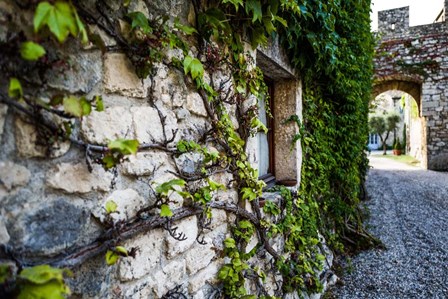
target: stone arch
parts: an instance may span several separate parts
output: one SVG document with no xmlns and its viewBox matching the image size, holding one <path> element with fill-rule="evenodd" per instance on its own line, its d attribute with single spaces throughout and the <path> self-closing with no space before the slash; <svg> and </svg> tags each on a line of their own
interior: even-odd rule
<svg viewBox="0 0 448 299">
<path fill-rule="evenodd" d="M 380 94 L 387 91 L 392 90 L 399 90 L 403 92 L 407 93 L 412 96 L 415 100 L 419 109 L 419 115 L 421 116 L 422 111 L 421 102 L 422 86 L 422 82 L 418 79 L 401 75 L 394 75 L 380 78 L 376 78 L 374 82 L 372 94 L 372 98 L 374 98 Z"/>
</svg>

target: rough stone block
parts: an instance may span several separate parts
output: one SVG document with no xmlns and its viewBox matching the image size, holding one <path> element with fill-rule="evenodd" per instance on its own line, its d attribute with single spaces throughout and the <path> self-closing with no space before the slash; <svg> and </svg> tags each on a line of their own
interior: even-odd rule
<svg viewBox="0 0 448 299">
<path fill-rule="evenodd" d="M 120 281 L 129 281 L 138 279 L 150 273 L 153 273 L 159 269 L 161 265 L 161 258 L 163 251 L 163 242 L 164 232 L 160 228 L 149 232 L 142 236 L 138 236 L 132 240 L 128 241 L 124 244 L 125 248 L 129 249 L 134 247 L 139 249 L 138 250 L 135 258 L 121 258 L 118 266 L 118 273 Z"/>
<path fill-rule="evenodd" d="M 207 116 L 207 111 L 204 105 L 203 101 L 201 97 L 198 93 L 194 92 L 190 93 L 187 97 L 187 109 L 192 113 L 202 116 Z"/>
<path fill-rule="evenodd" d="M 208 267 L 202 270 L 195 275 L 191 277 L 190 276 L 189 282 L 188 289 L 190 293 L 195 293 L 199 291 L 206 283 L 213 284 L 217 283 L 217 275 L 219 270 L 222 263 L 222 262 L 217 261 L 212 263 L 208 266 Z"/>
<path fill-rule="evenodd" d="M 200 168 L 203 163 L 203 157 L 201 154 L 197 153 L 185 153 L 175 158 L 176 165 L 178 166 L 181 172 L 187 175 L 192 175 L 196 174 L 200 172 Z"/>
<path fill-rule="evenodd" d="M 27 185 L 30 179 L 31 174 L 29 170 L 25 167 L 14 163 L 10 161 L 0 161 L 0 183 L 7 191 L 11 191 L 13 189 L 17 187 L 21 187 Z"/>
<path fill-rule="evenodd" d="M 158 112 L 155 108 L 149 107 L 132 107 L 131 111 L 135 133 L 136 138 L 138 139 L 140 143 L 152 143 L 156 141 L 160 142 L 163 141 L 163 129 L 161 121 Z"/>
<path fill-rule="evenodd" d="M 100 165 L 93 165 L 93 169 L 91 173 L 84 163 L 73 164 L 69 163 L 62 163 L 59 164 L 47 174 L 47 180 L 46 182 L 49 187 L 62 190 L 69 193 L 85 193 L 93 191 L 109 191 L 111 183 L 113 179 L 113 174 L 104 170 Z"/>
<path fill-rule="evenodd" d="M 128 160 L 120 164 L 119 167 L 121 171 L 124 175 L 137 176 L 146 176 L 154 174 L 156 169 L 164 164 L 167 164 L 170 158 L 166 153 L 156 152 L 141 152 L 134 155 L 129 155 Z"/>
<path fill-rule="evenodd" d="M 174 224 L 177 228 L 177 233 L 184 233 L 187 239 L 180 242 L 172 237 L 166 231 L 167 255 L 170 260 L 171 259 L 184 252 L 190 248 L 194 243 L 196 239 L 198 233 L 197 220 L 196 216 L 191 216 L 184 219 Z"/>
<path fill-rule="evenodd" d="M 428 157 L 428 169 L 441 171 L 445 171 L 448 170 L 448 154 L 439 154 L 439 155 Z"/>
<path fill-rule="evenodd" d="M 32 125 L 24 121 L 18 116 L 15 121 L 15 131 L 16 147 L 19 155 L 25 158 L 44 157 L 48 156 L 52 158 L 62 156 L 69 150 L 70 146 L 70 142 L 56 143 L 48 148 L 45 146 L 39 144 L 39 138 L 35 127 Z"/>
<path fill-rule="evenodd" d="M 130 220 L 132 218 L 136 216 L 138 211 L 144 207 L 146 200 L 136 191 L 132 189 L 126 189 L 124 190 L 120 190 L 114 191 L 111 195 L 104 199 L 99 208 L 98 208 L 92 213 L 101 220 L 99 221 L 104 221 L 105 217 L 106 217 L 105 206 L 108 201 L 114 201 L 117 205 L 117 213 L 110 214 L 110 216 L 114 222 Z"/>
<path fill-rule="evenodd" d="M 90 115 L 84 118 L 81 127 L 81 133 L 83 137 L 87 142 L 97 144 L 106 144 L 110 141 L 120 138 L 134 139 L 132 123 L 132 116 L 127 108 L 121 107 L 113 107 L 100 112 L 93 111 Z"/>
<path fill-rule="evenodd" d="M 192 275 L 196 273 L 200 270 L 206 267 L 210 264 L 212 260 L 215 256 L 216 252 L 212 249 L 213 245 L 211 238 L 207 237 L 209 238 L 204 238 L 204 241 L 208 244 L 202 245 L 196 242 L 190 250 L 186 252 L 184 256 L 186 263 L 187 270 L 189 275 Z"/>
<path fill-rule="evenodd" d="M 142 80 L 135 74 L 134 67 L 128 59 L 125 54 L 119 53 L 110 53 L 105 55 L 104 60 L 104 87 L 107 92 L 116 93 L 126 96 L 141 98 L 146 97 L 147 92 Z"/>
<path fill-rule="evenodd" d="M 89 93 L 93 88 L 97 84 L 101 81 L 102 69 L 102 65 L 101 52 L 99 50 L 92 52 L 80 52 L 70 55 L 68 62 L 68 67 L 61 68 L 60 66 L 56 65 L 45 74 L 49 86 L 72 93 L 80 92 L 85 93 Z"/>
<path fill-rule="evenodd" d="M 186 264 L 184 260 L 178 261 L 173 261 L 167 265 L 164 266 L 161 270 L 154 273 L 153 278 L 151 285 L 155 294 L 156 294 L 157 298 L 161 298 L 171 289 L 172 289 L 181 283 L 184 279 L 185 272 L 185 268 Z"/>
<path fill-rule="evenodd" d="M 82 209 L 62 199 L 49 203 L 42 203 L 39 208 L 30 214 L 26 214 L 7 227 L 11 237 L 10 244 L 14 246 L 17 245 L 34 254 L 38 254 L 51 255 L 76 244 L 87 224 L 90 216 L 88 211 Z"/>
</svg>

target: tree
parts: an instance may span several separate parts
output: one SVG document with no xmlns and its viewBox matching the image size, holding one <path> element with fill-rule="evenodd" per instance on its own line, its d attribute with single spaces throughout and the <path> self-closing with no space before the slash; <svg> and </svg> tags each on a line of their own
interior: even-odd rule
<svg viewBox="0 0 448 299">
<path fill-rule="evenodd" d="M 378 134 L 380 138 L 382 144 L 383 150 L 383 155 L 386 155 L 387 146 L 386 141 L 388 139 L 390 132 L 397 128 L 398 124 L 401 120 L 399 115 L 393 112 L 389 112 L 388 114 L 384 115 L 374 115 L 369 118 L 369 128 L 371 133 Z M 382 135 L 387 134 L 384 136 Z"/>
</svg>

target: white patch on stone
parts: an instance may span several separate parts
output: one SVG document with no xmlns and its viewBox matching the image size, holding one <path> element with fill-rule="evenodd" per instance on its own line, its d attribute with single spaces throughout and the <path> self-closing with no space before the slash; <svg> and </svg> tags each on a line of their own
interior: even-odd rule
<svg viewBox="0 0 448 299">
<path fill-rule="evenodd" d="M 181 260 L 179 261 L 173 261 L 167 265 L 164 266 L 160 271 L 156 272 L 153 276 L 154 279 L 152 283 L 153 290 L 158 298 L 162 298 L 163 295 L 178 285 L 183 281 L 185 272 L 185 260 Z"/>
<path fill-rule="evenodd" d="M 97 144 L 106 144 L 110 141 L 120 138 L 130 139 L 134 138 L 132 123 L 132 116 L 127 108 L 121 107 L 112 107 L 114 108 L 109 108 L 101 112 L 94 111 L 88 116 L 84 118 L 81 124 L 81 133 L 83 137 L 87 142 Z"/>
<path fill-rule="evenodd" d="M 212 230 L 223 224 L 226 224 L 227 222 L 227 214 L 224 210 L 218 209 L 212 209 L 211 212 L 212 212 L 212 216 L 211 220 L 210 229 Z"/>
<path fill-rule="evenodd" d="M 89 29 L 92 34 L 94 34 L 98 35 L 103 42 L 106 47 L 113 46 L 114 46 L 117 44 L 115 40 L 107 34 L 104 30 L 100 29 L 97 25 L 88 25 Z"/>
<path fill-rule="evenodd" d="M 184 252 L 190 248 L 194 243 L 196 239 L 198 233 L 197 220 L 196 216 L 191 216 L 180 221 L 172 225 L 177 227 L 177 233 L 184 233 L 187 239 L 180 242 L 172 237 L 166 231 L 167 255 L 169 259 L 171 259 Z"/>
<path fill-rule="evenodd" d="M 155 108 L 149 107 L 132 107 L 131 111 L 135 133 L 136 138 L 138 139 L 140 143 L 144 143 L 163 142 L 163 129 L 161 121 L 158 112 Z"/>
<path fill-rule="evenodd" d="M 166 153 L 158 152 L 140 152 L 135 155 L 129 155 L 128 160 L 120 164 L 119 167 L 121 171 L 124 175 L 139 176 L 145 176 L 152 175 L 158 167 L 159 167 L 169 162 L 170 157 Z"/>
<path fill-rule="evenodd" d="M 189 278 L 189 282 L 188 289 L 190 293 L 195 293 L 205 285 L 207 283 L 214 285 L 213 284 L 217 283 L 217 275 L 219 270 L 222 263 L 215 262 L 211 264 L 206 268 L 202 270 L 195 275 Z"/>
<path fill-rule="evenodd" d="M 141 79 L 139 79 L 135 72 L 134 67 L 125 54 L 119 53 L 110 53 L 105 55 L 104 62 L 104 87 L 107 92 L 116 93 L 126 96 L 141 98 L 146 98 L 147 92 Z"/>
<path fill-rule="evenodd" d="M 92 213 L 101 220 L 99 221 L 104 221 L 106 216 L 106 212 L 105 207 L 107 202 L 113 200 L 117 205 L 117 213 L 111 213 L 110 216 L 115 223 L 119 221 L 126 221 L 131 219 L 136 216 L 138 211 L 144 207 L 146 200 L 136 191 L 132 189 L 127 189 L 123 190 L 116 190 L 102 202 L 101 206 Z"/>
<path fill-rule="evenodd" d="M 11 191 L 13 189 L 17 187 L 22 187 L 27 185 L 30 179 L 31 174 L 29 170 L 25 167 L 14 163 L 10 161 L 0 161 L 0 184 L 2 184 L 7 191 Z"/>
<path fill-rule="evenodd" d="M 201 97 L 198 93 L 195 92 L 191 93 L 187 96 L 187 109 L 192 113 L 202 116 L 206 117 L 207 115 L 207 111 L 204 105 L 203 101 Z"/>
<path fill-rule="evenodd" d="M 47 174 L 47 180 L 46 182 L 49 187 L 62 190 L 69 193 L 85 193 L 93 191 L 109 191 L 111 183 L 113 179 L 113 174 L 104 170 L 100 165 L 92 165 L 93 169 L 91 173 L 84 163 L 73 164 L 69 163 L 62 163 L 59 164 Z"/>
<path fill-rule="evenodd" d="M 160 268 L 161 259 L 163 247 L 163 241 L 164 233 L 162 229 L 157 229 L 149 232 L 142 236 L 138 236 L 132 240 L 128 241 L 123 246 L 129 250 L 134 247 L 138 248 L 138 250 L 135 258 L 130 257 L 126 258 L 121 258 L 118 267 L 118 273 L 120 281 L 130 281 L 139 279 L 142 277 L 155 271 Z"/>
<path fill-rule="evenodd" d="M 188 274 L 192 275 L 196 273 L 200 270 L 206 267 L 210 264 L 212 260 L 215 256 L 215 252 L 212 248 L 213 244 L 211 238 L 205 238 L 204 236 L 204 241 L 208 244 L 202 245 L 196 242 L 190 250 L 188 250 L 184 256 L 186 262 Z"/>
</svg>

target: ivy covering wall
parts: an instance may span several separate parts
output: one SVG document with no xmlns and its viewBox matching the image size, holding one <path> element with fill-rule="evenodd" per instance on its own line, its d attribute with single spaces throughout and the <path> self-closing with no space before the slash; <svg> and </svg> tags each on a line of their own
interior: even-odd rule
<svg viewBox="0 0 448 299">
<path fill-rule="evenodd" d="M 200 155 L 199 167 L 189 174 L 178 168 L 171 172 L 175 178 L 145 187 L 153 201 L 141 205 L 130 219 L 120 217 L 126 214 L 114 200 L 108 200 L 95 216 L 102 233 L 90 244 L 73 248 L 71 252 L 52 256 L 39 260 L 25 257 L 8 247 L 2 247 L 2 256 L 10 259 L 16 265 L 5 264 L 0 267 L 0 280 L 4 293 L 17 295 L 21 298 L 62 298 L 71 292 L 65 280 L 70 271 L 62 268 L 76 268 L 100 254 L 110 266 L 122 259 L 133 259 L 140 248 L 124 246 L 124 242 L 137 235 L 162 227 L 177 241 L 182 242 L 187 237 L 174 226 L 176 222 L 189 217 L 197 217 L 198 226 L 197 243 L 205 243 L 202 233 L 208 229 L 213 218 L 212 210 L 221 210 L 233 215 L 232 235 L 223 241 L 223 255 L 227 258 L 217 273 L 222 294 L 227 298 L 274 298 L 286 293 L 319 292 L 323 288 L 318 276 L 323 264 L 320 233 L 324 235 L 334 250 L 357 249 L 372 245 L 375 240 L 364 231 L 359 205 L 367 166 L 365 151 L 367 136 L 367 116 L 371 82 L 373 45 L 369 19 L 370 1 L 240 0 L 203 1 L 191 0 L 192 11 L 186 19 L 131 10 L 134 1 L 122 1 L 114 11 L 103 1 L 10 1 L 25 12 L 21 18 L 32 17 L 32 22 L 0 44 L 2 52 L 7 54 L 7 59 L 0 59 L 0 66 L 5 75 L 0 101 L 22 117 L 28 118 L 35 126 L 46 157 L 50 157 L 59 143 L 68 142 L 82 152 L 90 171 L 98 166 L 117 177 L 118 167 L 132 155 L 147 151 L 162 152 L 175 166 L 180 156 L 191 154 Z M 141 80 L 152 79 L 161 67 L 178 72 L 191 90 L 195 90 L 205 109 L 203 113 L 208 122 L 200 136 L 183 134 L 168 125 L 167 112 L 154 104 L 154 88 L 149 88 L 146 97 L 161 124 L 160 140 L 149 142 L 123 138 L 99 143 L 83 131 L 88 118 L 106 110 L 101 94 L 86 96 L 80 92 L 60 94 L 45 84 L 45 74 L 51 66 L 61 62 L 59 54 L 72 45 L 79 47 L 98 47 L 102 52 L 119 51 L 125 54 Z M 288 121 L 297 123 L 299 134 L 292 139 L 302 143 L 304 154 L 301 184 L 297 191 L 275 186 L 273 191 L 281 194 L 280 202 L 268 201 L 261 209 L 259 201 L 266 186 L 249 160 L 246 149 L 248 139 L 266 128 L 257 118 L 258 107 L 254 98 L 265 99 L 267 91 L 261 70 L 257 68 L 252 54 L 257 47 L 265 45 L 270 38 L 279 38 L 303 82 L 303 121 L 293 114 Z M 237 192 L 237 202 L 228 202 L 215 195 L 226 188 L 234 188 Z M 272 295 L 263 286 L 268 276 L 275 281 L 279 275 L 278 289 Z M 113 46 L 107 44 L 89 25 L 101 29 L 115 42 Z M 250 261 L 267 255 L 271 257 L 267 268 Z M 274 249 L 273 242 L 279 235 L 286 244 L 282 250 Z M 214 180 L 218 174 L 230 174 L 231 180 L 226 184 Z M 246 250 L 254 235 L 258 239 L 252 250 Z M 182 205 L 176 205 L 175 197 L 180 198 Z M 150 1 L 144 1 L 150 8 L 155 4 Z M 178 293 L 174 288 L 167 295 Z"/>
</svg>

